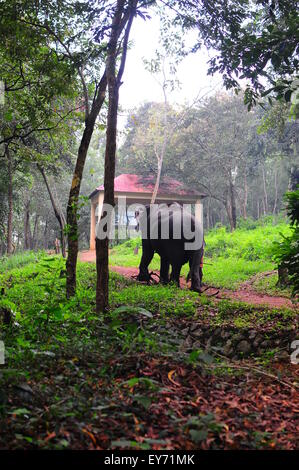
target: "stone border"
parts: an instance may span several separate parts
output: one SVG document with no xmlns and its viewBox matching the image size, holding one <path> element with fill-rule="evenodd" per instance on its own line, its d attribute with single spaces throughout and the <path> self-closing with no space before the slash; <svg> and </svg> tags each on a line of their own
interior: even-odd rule
<svg viewBox="0 0 299 470">
<path fill-rule="evenodd" d="M 189 327 L 181 331 L 185 337 L 185 346 L 194 349 L 205 349 L 208 351 L 215 347 L 219 348 L 220 353 L 230 358 L 237 359 L 241 357 L 249 357 L 250 355 L 259 356 L 270 350 L 277 350 L 276 358 L 285 358 L 290 356 L 291 351 L 291 342 L 299 338 L 299 333 L 293 328 L 288 330 L 272 331 L 259 331 L 253 328 L 243 329 L 224 326 L 224 327 L 205 325 L 198 323 L 192 323 Z"/>
</svg>

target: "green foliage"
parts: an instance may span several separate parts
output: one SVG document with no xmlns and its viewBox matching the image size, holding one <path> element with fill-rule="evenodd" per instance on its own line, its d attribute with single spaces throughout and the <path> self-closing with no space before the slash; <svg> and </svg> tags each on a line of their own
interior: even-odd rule
<svg viewBox="0 0 299 470">
<path fill-rule="evenodd" d="M 284 236 L 282 241 L 276 243 L 274 251 L 275 259 L 281 266 L 283 268 L 287 268 L 290 281 L 293 287 L 293 294 L 299 294 L 299 188 L 297 190 L 286 194 L 285 198 L 287 202 L 287 212 L 291 223 L 291 227 L 289 236 Z"/>
<path fill-rule="evenodd" d="M 297 313 L 291 310 L 285 309 L 270 309 L 266 307 L 249 305 L 242 302 L 233 302 L 228 300 L 224 300 L 219 303 L 217 313 L 211 322 L 214 326 L 231 327 L 248 330 L 248 328 L 258 328 L 267 326 L 269 331 L 275 331 L 292 329 L 298 317 Z"/>
<path fill-rule="evenodd" d="M 295 321 L 295 312 L 281 310 L 277 311 L 225 301 L 215 303 L 186 290 L 180 290 L 173 286 L 149 286 L 139 285 L 114 273 L 109 274 L 111 311 L 102 316 L 95 315 L 95 298 L 96 266 L 90 263 L 78 263 L 78 288 L 75 296 L 68 300 L 64 296 L 65 282 L 64 261 L 58 256 L 44 256 L 38 261 L 0 272 L 0 285 L 6 290 L 0 299 L 0 308 L 13 311 L 13 324 L 9 327 L 0 325 L 0 339 L 5 341 L 6 366 L 0 370 L 0 420 L 8 424 L 15 448 L 45 448 L 60 449 L 76 445 L 68 436 L 57 435 L 49 438 L 49 429 L 54 429 L 57 422 L 63 422 L 65 428 L 72 429 L 77 422 L 87 439 L 96 434 L 95 429 L 102 429 L 104 419 L 105 440 L 112 447 L 148 449 L 169 445 L 168 433 L 186 436 L 194 447 L 213 437 L 217 443 L 221 442 L 224 418 L 209 413 L 209 408 L 192 408 L 198 397 L 198 383 L 211 387 L 211 380 L 217 380 L 217 395 L 224 379 L 237 379 L 227 364 L 192 345 L 186 345 L 186 332 L 194 323 L 209 322 L 212 328 L 227 326 L 229 331 L 251 327 L 257 328 L 290 329 Z M 170 424 L 165 433 L 159 429 L 159 439 L 148 437 L 148 424 L 142 419 L 160 414 L 164 407 Z M 182 398 L 186 412 L 177 414 L 177 393 Z M 142 441 L 129 434 L 131 427 L 136 431 L 136 418 Z M 110 425 L 114 422 L 126 424 L 125 432 L 118 424 L 117 431 Z M 213 374 L 215 368 L 222 373 L 220 377 Z M 248 386 L 247 369 L 244 388 Z M 4 440 L 11 439 L 6 432 Z M 40 406 L 40 396 L 45 400 Z M 199 383 L 196 378 L 199 373 Z"/>
<path fill-rule="evenodd" d="M 246 88 L 245 101 L 249 108 L 257 102 L 258 98 L 272 94 L 277 99 L 283 98 L 287 101 L 291 100 L 295 79 L 299 72 L 298 51 L 298 3 L 294 0 L 286 0 L 275 2 L 264 0 L 256 2 L 239 0 L 230 2 L 218 2 L 216 7 L 208 2 L 201 2 L 200 8 L 197 3 L 186 1 L 182 2 L 178 0 L 180 7 L 179 17 L 184 13 L 188 15 L 185 25 L 189 27 L 197 26 L 207 46 L 213 49 L 213 55 L 209 62 L 209 73 L 221 72 L 223 76 L 225 87 L 240 89 L 238 78 L 245 79 L 249 83 Z M 298 92 L 298 81 L 295 86 Z M 200 46 L 199 40 L 195 48 Z"/>
<path fill-rule="evenodd" d="M 37 262 L 44 256 L 44 252 L 40 251 L 41 252 L 25 251 L 26 252 L 22 252 L 9 256 L 2 256 L 0 259 L 0 273 L 4 273 L 6 271 L 11 270 L 15 268 L 19 268 L 33 262 Z"/>
<path fill-rule="evenodd" d="M 287 212 L 291 222 L 291 225 L 295 226 L 299 226 L 299 186 L 298 184 L 298 189 L 295 191 L 290 192 L 286 193 L 285 198 L 287 202 Z"/>
<path fill-rule="evenodd" d="M 211 230 L 206 237 L 206 253 L 208 257 L 220 256 L 223 257 L 241 258 L 248 261 L 265 260 L 272 261 L 272 243 L 279 240 L 281 232 L 285 235 L 289 233 L 289 229 L 285 222 L 281 222 L 273 226 L 271 217 L 254 222 L 251 221 L 242 223 L 240 228 L 231 233 L 224 227 Z M 253 228 L 248 230 L 247 224 L 251 225 Z"/>
</svg>

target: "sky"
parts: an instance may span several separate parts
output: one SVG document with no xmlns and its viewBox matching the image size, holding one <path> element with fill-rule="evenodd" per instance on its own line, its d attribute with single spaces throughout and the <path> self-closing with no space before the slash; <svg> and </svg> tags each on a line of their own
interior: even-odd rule
<svg viewBox="0 0 299 470">
<path fill-rule="evenodd" d="M 154 78 L 149 72 L 145 70 L 142 59 L 144 57 L 150 59 L 154 57 L 155 50 L 158 46 L 159 30 L 159 17 L 153 17 L 149 20 L 145 21 L 138 17 L 134 21 L 132 28 L 131 35 L 132 48 L 128 51 L 126 66 L 123 78 L 123 84 L 120 89 L 120 103 L 121 109 L 119 117 L 120 125 L 124 125 L 126 110 L 131 109 L 140 105 L 145 102 L 152 101 L 163 102 L 163 97 L 162 90 Z M 178 73 L 177 77 L 181 84 L 179 89 L 168 95 L 169 102 L 173 104 L 192 104 L 198 95 L 203 95 L 221 88 L 222 82 L 220 75 L 212 77 L 207 75 L 207 68 L 208 53 L 204 48 L 195 54 L 189 56 L 183 60 L 178 69 Z"/>
</svg>

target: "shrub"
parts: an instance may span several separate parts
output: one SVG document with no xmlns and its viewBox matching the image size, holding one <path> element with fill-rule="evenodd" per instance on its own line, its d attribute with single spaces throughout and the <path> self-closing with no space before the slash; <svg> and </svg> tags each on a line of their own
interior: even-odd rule
<svg viewBox="0 0 299 470">
<path fill-rule="evenodd" d="M 274 244 L 274 253 L 275 259 L 281 267 L 287 269 L 290 283 L 293 287 L 293 293 L 294 295 L 299 293 L 299 184 L 298 189 L 292 192 L 286 193 L 285 198 L 287 205 L 287 212 L 290 219 L 291 227 L 291 234 L 288 236 L 284 236 L 282 241 Z"/>
</svg>

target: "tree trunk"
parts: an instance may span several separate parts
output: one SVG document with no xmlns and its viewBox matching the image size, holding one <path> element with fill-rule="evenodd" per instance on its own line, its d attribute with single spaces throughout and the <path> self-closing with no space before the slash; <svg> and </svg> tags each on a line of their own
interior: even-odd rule
<svg viewBox="0 0 299 470">
<path fill-rule="evenodd" d="M 115 166 L 117 128 L 117 117 L 119 97 L 119 89 L 125 65 L 128 41 L 131 27 L 135 13 L 137 0 L 132 0 L 129 16 L 124 23 L 123 14 L 126 2 L 123 0 L 118 0 L 112 24 L 111 35 L 108 47 L 108 53 L 106 65 L 106 70 L 108 83 L 109 99 L 107 123 L 105 161 L 104 188 L 104 204 L 114 207 L 114 188 Z M 109 300 L 108 296 L 109 292 L 108 284 L 109 280 L 109 256 L 108 252 L 109 244 L 109 230 L 111 220 L 108 219 L 106 236 L 99 239 L 96 236 L 96 259 L 97 275 L 96 298 L 96 309 L 97 313 L 103 312 L 107 310 L 109 304 Z M 116 65 L 118 50 L 118 39 L 125 26 L 125 30 L 120 67 L 116 75 Z M 106 216 L 103 210 L 102 218 Z"/>
<path fill-rule="evenodd" d="M 210 205 L 211 199 L 209 196 L 208 200 L 206 214 L 206 227 L 208 231 L 210 228 Z"/>
<path fill-rule="evenodd" d="M 245 173 L 244 178 L 244 192 L 243 209 L 243 217 L 246 221 L 247 217 L 247 210 L 248 196 L 248 192 L 247 177 Z"/>
<path fill-rule="evenodd" d="M 274 173 L 274 183 L 275 193 L 273 209 L 273 215 L 275 215 L 277 210 L 278 192 L 277 175 L 278 171 L 276 165 Z"/>
<path fill-rule="evenodd" d="M 62 255 L 65 259 L 66 255 L 66 240 L 64 231 L 65 229 L 65 220 L 64 216 L 62 212 L 59 208 L 56 202 L 51 188 L 50 187 L 49 183 L 43 168 L 38 164 L 38 168 L 43 178 L 48 191 L 48 192 L 54 212 L 56 218 L 57 218 L 60 228 L 60 235 L 61 243 Z"/>
<path fill-rule="evenodd" d="M 163 95 L 164 97 L 164 112 L 163 116 L 164 120 L 164 126 L 163 139 L 162 148 L 160 153 L 158 153 L 158 151 L 155 152 L 156 154 L 158 166 L 157 176 L 153 193 L 151 200 L 151 204 L 154 204 L 158 193 L 160 183 L 162 167 L 168 139 L 168 131 L 167 127 L 168 122 L 167 117 L 167 105 L 166 82 L 166 78 L 164 73 Z"/>
<path fill-rule="evenodd" d="M 236 205 L 235 192 L 234 185 L 231 179 L 230 180 L 229 184 L 229 188 L 230 208 L 230 219 L 231 231 L 234 231 L 236 228 L 236 218 L 237 220 L 236 211 Z"/>
<path fill-rule="evenodd" d="M 290 191 L 294 191 L 299 183 L 299 166 L 295 163 L 293 163 L 291 167 L 289 178 L 288 190 Z"/>
<path fill-rule="evenodd" d="M 68 298 L 75 294 L 76 286 L 76 270 L 78 251 L 78 224 L 77 220 L 78 214 L 78 204 L 82 178 L 86 158 L 96 120 L 98 116 L 105 98 L 107 84 L 106 71 L 102 77 L 99 85 L 96 98 L 93 102 L 91 110 L 85 121 L 85 127 L 78 151 L 78 154 L 70 191 L 67 208 L 68 248 L 68 255 L 66 265 L 67 276 L 66 281 L 66 293 Z"/>
<path fill-rule="evenodd" d="M 38 224 L 39 218 L 38 214 L 36 214 L 35 219 L 33 234 L 32 239 L 32 249 L 36 249 L 37 244 L 38 228 Z"/>
<path fill-rule="evenodd" d="M 10 153 L 8 148 L 6 145 L 6 154 L 8 165 L 8 211 L 7 234 L 7 254 L 9 255 L 13 253 L 12 235 L 13 229 L 13 182 L 12 163 Z"/>
<path fill-rule="evenodd" d="M 29 200 L 25 202 L 24 225 L 24 249 L 26 250 L 30 249 L 31 245 L 31 238 L 30 219 L 30 200 Z"/>
<path fill-rule="evenodd" d="M 262 204 L 263 210 L 263 214 L 266 215 L 266 209 L 265 200 L 266 199 L 262 198 Z"/>
<path fill-rule="evenodd" d="M 44 230 L 43 238 L 44 240 L 44 248 L 45 250 L 48 249 L 48 236 L 47 238 L 48 232 L 48 219 L 46 219 Z"/>
<path fill-rule="evenodd" d="M 262 172 L 263 182 L 264 200 L 264 214 L 265 216 L 268 212 L 268 197 L 266 185 L 266 181 L 265 168 L 263 164 L 262 166 Z"/>
<path fill-rule="evenodd" d="M 156 199 L 159 188 L 161 175 L 163 159 L 164 158 L 160 156 L 159 158 L 158 156 L 158 168 L 156 180 L 154 189 L 151 200 L 151 204 L 154 204 Z"/>
</svg>

